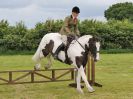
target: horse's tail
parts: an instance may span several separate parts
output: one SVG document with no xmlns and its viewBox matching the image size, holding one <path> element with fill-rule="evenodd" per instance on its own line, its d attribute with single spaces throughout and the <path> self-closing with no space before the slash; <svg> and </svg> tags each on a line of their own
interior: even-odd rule
<svg viewBox="0 0 133 99">
<path fill-rule="evenodd" d="M 41 53 L 40 49 L 40 45 L 32 58 L 32 60 L 36 62 L 40 61 L 40 51 Z"/>
<path fill-rule="evenodd" d="M 43 57 L 42 50 L 43 41 L 44 37 L 43 38 L 40 43 L 37 49 L 37 50 L 32 58 L 33 61 L 38 62 L 39 62 L 42 57 Z"/>
</svg>

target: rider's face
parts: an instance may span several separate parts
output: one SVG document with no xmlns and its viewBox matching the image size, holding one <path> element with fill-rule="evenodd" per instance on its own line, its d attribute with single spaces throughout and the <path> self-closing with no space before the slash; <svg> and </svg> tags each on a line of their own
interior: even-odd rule
<svg viewBox="0 0 133 99">
<path fill-rule="evenodd" d="M 79 13 L 72 12 L 73 17 L 77 18 L 79 14 Z"/>
</svg>

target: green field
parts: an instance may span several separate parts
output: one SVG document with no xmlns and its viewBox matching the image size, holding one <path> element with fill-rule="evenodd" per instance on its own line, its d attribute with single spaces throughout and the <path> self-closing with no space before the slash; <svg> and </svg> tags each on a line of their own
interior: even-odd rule
<svg viewBox="0 0 133 99">
<path fill-rule="evenodd" d="M 96 91 L 93 93 L 89 93 L 86 88 L 82 89 L 84 90 L 84 95 L 80 94 L 73 88 L 68 87 L 68 84 L 72 83 L 74 81 L 59 82 L 31 84 L 27 84 L 7 85 L 0 85 L 0 99 L 133 99 L 133 54 L 103 54 L 101 55 L 101 59 L 100 61 L 96 63 L 96 81 L 104 86 L 102 88 L 94 87 Z M 4 56 L 0 56 L 0 70 L 16 70 L 33 69 L 34 64 L 31 59 L 32 55 L 2 55 Z M 57 68 L 72 67 L 56 61 L 54 61 L 54 67 L 51 68 Z M 44 59 L 42 63 L 46 63 Z"/>
</svg>

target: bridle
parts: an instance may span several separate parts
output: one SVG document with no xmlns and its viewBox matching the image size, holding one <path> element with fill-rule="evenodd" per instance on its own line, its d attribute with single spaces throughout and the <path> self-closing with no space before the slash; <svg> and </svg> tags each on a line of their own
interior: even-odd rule
<svg viewBox="0 0 133 99">
<path fill-rule="evenodd" d="M 76 39 L 75 39 L 82 48 L 86 51 L 82 44 Z M 96 53 L 99 53 L 101 51 L 96 51 Z M 89 52 L 89 48 L 87 46 L 87 48 Z"/>
<path fill-rule="evenodd" d="M 75 38 L 76 43 L 77 41 L 79 45 L 86 51 L 86 50 L 82 44 L 76 39 Z M 87 46 L 87 48 L 89 52 L 89 48 Z M 96 53 L 99 53 L 99 51 L 96 51 Z"/>
</svg>

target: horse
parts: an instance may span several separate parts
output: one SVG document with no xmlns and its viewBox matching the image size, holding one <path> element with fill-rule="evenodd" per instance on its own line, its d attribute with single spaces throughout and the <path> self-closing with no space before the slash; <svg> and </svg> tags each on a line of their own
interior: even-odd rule
<svg viewBox="0 0 133 99">
<path fill-rule="evenodd" d="M 81 81 L 81 76 L 83 80 L 84 81 L 87 88 L 89 92 L 93 92 L 95 91 L 88 82 L 87 79 L 86 75 L 84 71 L 85 67 L 87 63 L 88 57 L 88 53 L 90 52 L 93 56 L 95 61 L 98 61 L 99 59 L 100 41 L 96 37 L 89 35 L 84 35 L 79 38 L 72 41 L 67 49 L 67 54 L 68 58 L 67 59 L 65 54 L 66 54 L 64 50 L 61 50 L 58 55 L 58 60 L 62 61 L 62 62 L 73 66 L 77 68 L 77 78 L 76 76 L 77 90 L 78 92 L 83 93 L 83 89 L 82 91 L 80 83 Z M 56 50 L 63 42 L 65 43 L 66 41 L 63 41 L 62 38 L 61 34 L 57 33 L 49 33 L 45 35 L 44 36 L 41 41 L 36 52 L 32 58 L 37 64 L 35 65 L 35 69 L 39 69 L 41 65 L 40 62 L 43 57 L 47 57 L 49 65 L 46 66 L 48 69 L 50 64 L 51 66 L 51 59 L 50 57 L 54 54 Z M 66 62 L 66 60 L 70 60 Z"/>
</svg>

